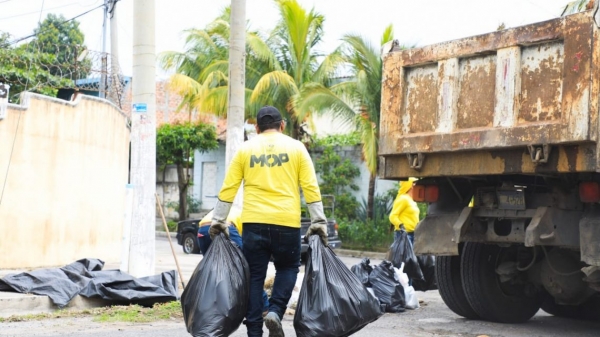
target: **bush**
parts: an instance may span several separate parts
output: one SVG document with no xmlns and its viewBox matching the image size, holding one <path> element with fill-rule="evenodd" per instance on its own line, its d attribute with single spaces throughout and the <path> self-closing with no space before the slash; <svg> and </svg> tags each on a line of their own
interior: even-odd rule
<svg viewBox="0 0 600 337">
<path fill-rule="evenodd" d="M 342 242 L 342 247 L 346 249 L 369 251 L 387 252 L 393 240 L 393 235 L 389 229 L 389 221 L 386 219 L 374 219 L 363 221 L 355 219 L 351 220 L 343 219 L 337 223 L 339 224 L 338 234 Z"/>
<path fill-rule="evenodd" d="M 171 220 L 167 222 L 167 226 L 170 232 L 176 232 L 177 230 L 177 222 L 172 220 Z"/>
</svg>

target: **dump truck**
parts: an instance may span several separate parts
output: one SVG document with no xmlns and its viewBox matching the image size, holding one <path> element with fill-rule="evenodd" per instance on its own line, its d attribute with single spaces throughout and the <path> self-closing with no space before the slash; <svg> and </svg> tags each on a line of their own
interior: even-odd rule
<svg viewBox="0 0 600 337">
<path fill-rule="evenodd" d="M 415 230 L 415 253 L 436 255 L 436 276 L 440 294 L 447 306 L 458 315 L 468 318 L 508 323 L 525 322 L 541 309 L 555 315 L 573 317 L 600 316 L 600 141 L 599 136 L 600 54 L 600 15 L 597 3 L 591 10 L 542 22 L 412 49 L 402 49 L 397 41 L 386 44 L 382 51 L 383 71 L 379 150 L 379 178 L 393 180 L 419 179 L 413 189 L 413 199 L 428 204 L 427 214 Z"/>
</svg>

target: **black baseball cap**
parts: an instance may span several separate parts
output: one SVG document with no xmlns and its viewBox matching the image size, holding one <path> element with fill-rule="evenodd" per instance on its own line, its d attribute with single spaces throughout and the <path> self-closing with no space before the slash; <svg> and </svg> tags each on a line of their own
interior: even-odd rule
<svg viewBox="0 0 600 337">
<path fill-rule="evenodd" d="M 258 112 L 257 117 L 257 124 L 260 125 L 266 125 L 282 121 L 282 117 L 279 111 L 275 107 L 271 106 L 266 106 L 261 108 Z"/>
</svg>

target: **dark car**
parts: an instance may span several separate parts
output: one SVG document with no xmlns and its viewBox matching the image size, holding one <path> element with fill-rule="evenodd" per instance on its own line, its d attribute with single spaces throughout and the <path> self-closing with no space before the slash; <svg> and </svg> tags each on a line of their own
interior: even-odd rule
<svg viewBox="0 0 600 337">
<path fill-rule="evenodd" d="M 182 245 L 184 253 L 189 254 L 196 254 L 200 253 L 197 237 L 198 231 L 198 225 L 201 219 L 190 219 L 178 222 L 177 235 L 176 237 L 178 244 Z M 341 248 L 341 240 L 339 239 L 337 230 L 338 228 L 337 222 L 333 219 L 328 220 L 328 244 L 332 249 Z M 309 246 L 304 241 L 304 237 L 310 225 L 310 218 L 306 217 L 301 217 L 301 232 L 302 244 L 301 251 L 303 258 Z M 326 209 L 331 209 L 331 214 L 333 214 L 333 206 L 325 206 Z M 334 201 L 330 202 L 333 205 Z"/>
</svg>

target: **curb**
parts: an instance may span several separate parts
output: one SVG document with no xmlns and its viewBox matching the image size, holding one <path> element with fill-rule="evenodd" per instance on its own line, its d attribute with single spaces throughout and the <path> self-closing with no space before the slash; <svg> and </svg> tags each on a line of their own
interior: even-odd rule
<svg viewBox="0 0 600 337">
<path fill-rule="evenodd" d="M 365 251 L 361 251 L 342 249 L 337 249 L 335 250 L 334 250 L 338 256 L 362 258 L 366 257 L 370 259 L 382 260 L 386 259 L 387 253 L 373 252 Z"/>
<path fill-rule="evenodd" d="M 15 293 L 10 293 L 2 292 L 0 295 L 0 317 L 5 318 L 12 316 L 28 315 L 33 314 L 51 313 L 60 309 L 46 296 Z M 87 298 L 77 295 L 69 303 L 64 309 L 73 309 L 80 310 L 92 308 L 108 306 L 115 303 L 107 301 L 101 299 Z"/>
<path fill-rule="evenodd" d="M 163 231 L 156 231 L 156 237 L 162 237 L 167 238 L 167 233 Z M 176 238 L 176 235 L 178 234 L 174 233 L 171 232 L 169 233 L 171 238 Z"/>
</svg>

